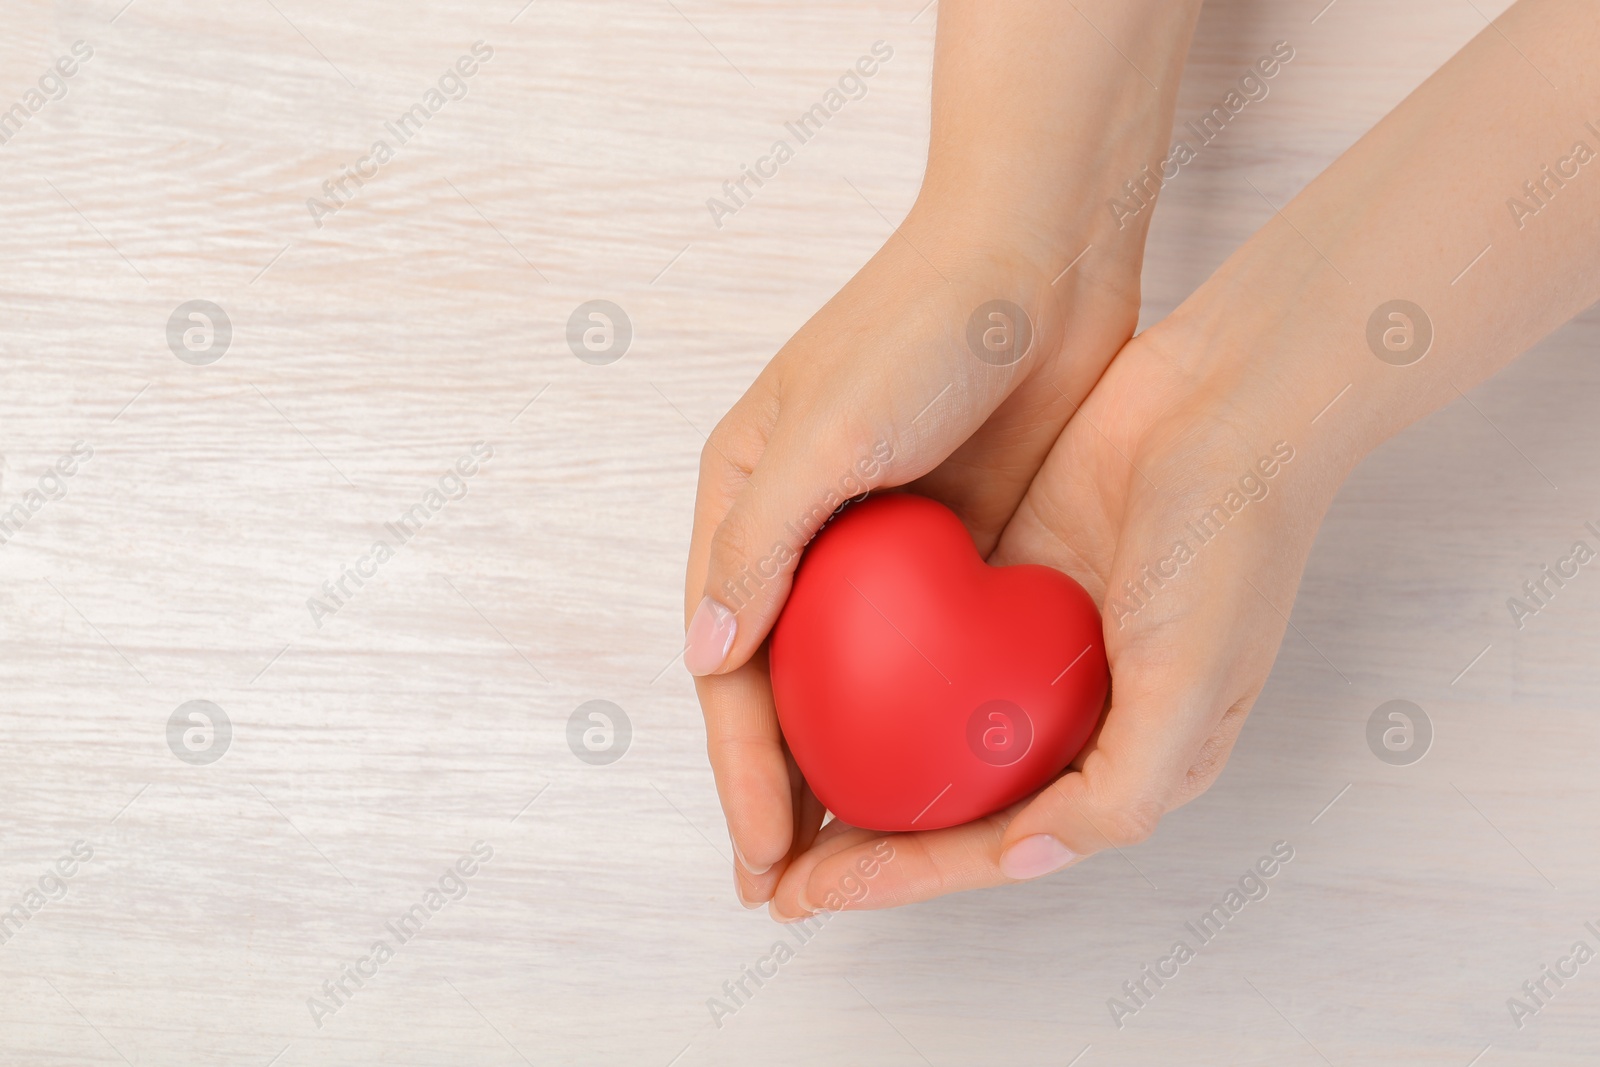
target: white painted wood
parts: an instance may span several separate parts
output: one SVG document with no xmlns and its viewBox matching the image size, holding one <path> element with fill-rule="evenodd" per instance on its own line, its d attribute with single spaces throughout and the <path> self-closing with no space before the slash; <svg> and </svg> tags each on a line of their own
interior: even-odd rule
<svg viewBox="0 0 1600 1067">
<path fill-rule="evenodd" d="M 1385 447 L 1356 472 L 1327 520 L 1275 672 L 1222 781 L 1145 845 L 1042 883 L 835 920 L 722 1028 L 705 1003 L 782 934 L 735 903 L 695 699 L 680 664 L 680 580 L 700 438 L 778 346 L 887 235 L 845 178 L 894 219 L 914 197 L 925 140 L 933 10 L 898 4 L 610 3 L 355 3 L 68 0 L 6 7 L 0 105 L 10 106 L 81 38 L 95 54 L 0 152 L 0 509 L 12 507 L 77 440 L 94 454 L 0 551 L 0 907 L 8 907 L 80 839 L 94 855 L 0 950 L 0 1060 L 8 1064 L 1258 1064 L 1593 1064 L 1600 1044 L 1600 963 L 1591 963 L 1519 1032 L 1504 1002 L 1600 920 L 1600 859 L 1596 858 L 1600 578 L 1586 572 L 1519 632 L 1503 602 L 1600 516 L 1594 314 L 1567 327 L 1508 372 Z M 1165 195 L 1150 246 L 1147 322 L 1174 305 L 1268 215 L 1245 177 L 1280 204 L 1505 6 L 1431 1 L 1270 4 L 1220 0 L 1204 14 L 1179 116 L 1205 109 L 1276 38 L 1294 43 L 1297 61 Z M 719 231 L 703 202 L 879 38 L 896 50 L 869 90 Z M 1270 889 L 1118 1031 L 1105 1005 L 1280 838 L 1297 851 Z M 479 39 L 494 55 L 340 212 L 314 225 L 305 205 Z M 306 1002 L 481 839 L 494 858 L 319 1029 Z M 305 606 L 479 440 L 494 448 L 466 488 L 318 628 Z M 1366 718 L 1392 697 L 1420 703 L 1438 732 L 1425 761 L 1392 768 L 1367 751 Z M 591 367 L 566 348 L 566 317 L 591 298 L 620 303 L 637 331 L 622 361 Z M 624 707 L 634 735 L 619 763 L 590 767 L 567 749 L 567 717 L 592 698 Z M 168 350 L 167 317 L 194 298 L 222 305 L 234 330 L 222 360 L 191 367 Z M 194 767 L 168 749 L 168 716 L 197 698 L 225 708 L 234 736 L 220 761 Z"/>
</svg>

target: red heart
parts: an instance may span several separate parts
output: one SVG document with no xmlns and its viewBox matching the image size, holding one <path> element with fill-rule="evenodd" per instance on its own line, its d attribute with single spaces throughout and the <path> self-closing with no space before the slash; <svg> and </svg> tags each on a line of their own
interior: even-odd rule
<svg viewBox="0 0 1600 1067">
<path fill-rule="evenodd" d="M 790 595 L 772 635 L 770 666 L 778 717 L 790 750 L 817 798 L 848 824 L 883 831 L 926 830 L 962 824 L 1006 807 L 1053 780 L 1082 748 L 1100 717 L 1109 683 L 1099 613 L 1086 591 L 1073 579 L 1045 565 L 990 567 L 979 557 L 964 525 L 947 507 L 910 493 L 877 496 L 842 512 L 810 545 L 798 568 Z"/>
</svg>

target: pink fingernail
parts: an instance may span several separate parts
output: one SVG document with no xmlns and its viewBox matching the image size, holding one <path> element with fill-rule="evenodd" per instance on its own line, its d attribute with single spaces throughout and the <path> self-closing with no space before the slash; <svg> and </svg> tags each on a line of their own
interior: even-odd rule
<svg viewBox="0 0 1600 1067">
<path fill-rule="evenodd" d="M 698 676 L 710 674 L 719 668 L 726 659 L 736 634 L 737 621 L 732 611 L 709 597 L 704 597 L 698 606 L 687 630 L 687 644 L 684 656 L 685 665 L 691 674 Z"/>
<path fill-rule="evenodd" d="M 1052 836 L 1045 834 L 1035 834 L 1022 839 L 1005 851 L 1000 858 L 1001 871 L 1009 878 L 1020 880 L 1032 879 L 1057 871 L 1079 857 Z"/>
</svg>

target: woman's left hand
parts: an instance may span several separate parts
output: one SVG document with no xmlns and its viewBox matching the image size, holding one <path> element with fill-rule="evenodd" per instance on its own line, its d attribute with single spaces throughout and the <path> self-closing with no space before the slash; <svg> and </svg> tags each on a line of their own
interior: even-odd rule
<svg viewBox="0 0 1600 1067">
<path fill-rule="evenodd" d="M 1315 438 L 1304 404 L 1282 401 L 1287 382 L 1268 384 L 1264 374 L 1241 374 L 1235 355 L 1215 359 L 1194 330 L 1167 322 L 1129 342 L 1063 432 L 988 561 L 994 564 L 1044 563 L 1074 576 L 1101 605 L 1112 680 L 1110 706 L 1098 730 L 1065 774 L 1027 801 L 973 823 L 940 830 L 888 835 L 832 821 L 783 873 L 770 908 L 776 919 L 792 920 L 822 908 L 885 908 L 959 891 L 1040 877 L 1109 847 L 1131 846 L 1150 837 L 1162 815 L 1201 794 L 1219 774 L 1274 661 L 1317 526 L 1352 457 L 1334 457 L 1332 444 Z M 863 864 L 885 838 L 892 842 L 892 861 Z M 865 892 L 843 893 L 872 868 Z"/>
</svg>

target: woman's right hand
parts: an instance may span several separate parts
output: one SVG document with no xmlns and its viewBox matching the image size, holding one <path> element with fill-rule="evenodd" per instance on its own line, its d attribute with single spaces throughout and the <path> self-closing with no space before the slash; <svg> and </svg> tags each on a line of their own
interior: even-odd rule
<svg viewBox="0 0 1600 1067">
<path fill-rule="evenodd" d="M 709 754 L 738 859 L 735 882 L 745 903 L 768 901 L 787 858 L 809 845 L 824 814 L 784 750 L 761 648 L 782 606 L 802 547 L 842 501 L 870 489 L 907 484 L 955 509 L 987 554 L 1061 430 L 1137 323 L 1139 273 L 1150 210 L 1112 212 L 1107 204 L 1165 154 L 1178 78 L 1199 0 L 1021 0 L 998 6 L 975 0 L 943 0 L 938 15 L 929 160 L 921 194 L 908 217 L 860 272 L 787 343 L 713 432 L 703 453 L 686 584 L 686 665 L 695 676 L 707 724 Z"/>
<path fill-rule="evenodd" d="M 738 889 L 746 903 L 767 900 L 786 856 L 809 845 L 823 814 L 784 750 L 761 647 L 787 595 L 794 567 L 806 542 L 844 500 L 868 490 L 906 484 L 953 507 L 988 553 L 1062 428 L 1137 323 L 1137 257 L 1085 259 L 1051 285 L 1068 261 L 1020 253 L 1021 241 L 963 234 L 959 217 L 920 207 L 868 264 L 788 342 L 711 434 L 703 453 L 686 589 L 687 666 L 695 675 L 706 718 L 709 754 L 739 860 Z"/>
</svg>

